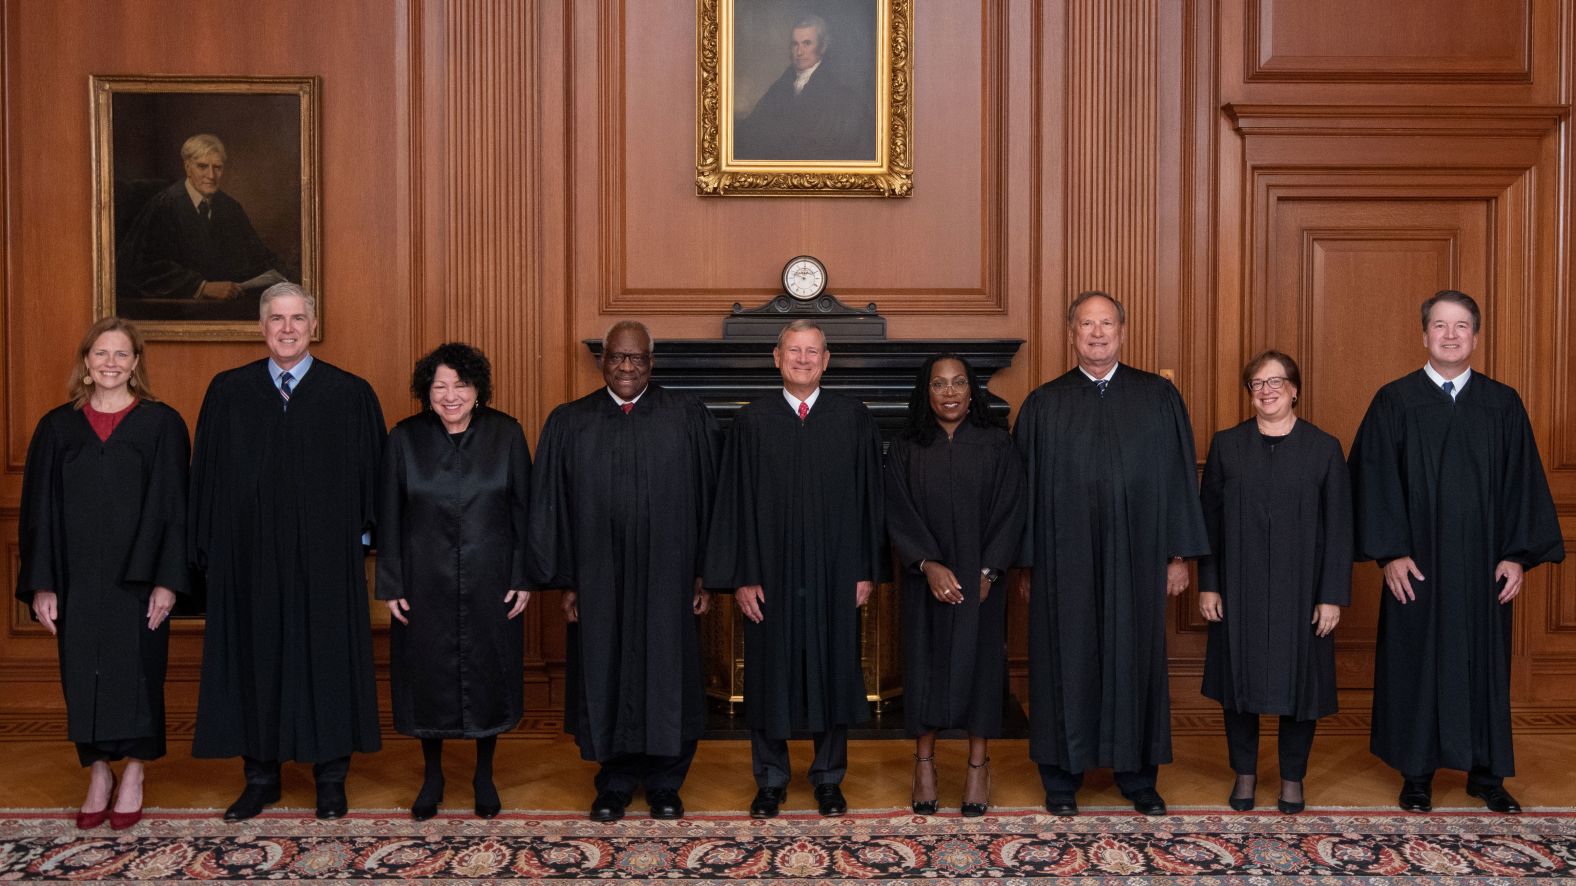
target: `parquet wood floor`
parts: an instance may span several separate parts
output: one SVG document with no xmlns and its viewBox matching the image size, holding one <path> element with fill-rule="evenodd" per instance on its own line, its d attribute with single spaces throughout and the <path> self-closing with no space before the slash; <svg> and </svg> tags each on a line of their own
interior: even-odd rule
<svg viewBox="0 0 1576 886">
<path fill-rule="evenodd" d="M 506 810 L 580 811 L 590 806 L 595 765 L 581 760 L 570 738 L 506 739 L 499 742 L 495 775 Z M 1398 777 L 1368 752 L 1366 735 L 1326 735 L 1316 740 L 1305 790 L 1310 806 L 1391 807 L 1399 788 Z M 80 804 L 87 780 L 68 742 L 0 742 L 0 806 L 15 808 L 75 808 Z M 239 760 L 192 760 L 187 742 L 171 740 L 168 756 L 149 767 L 146 804 L 166 808 L 224 808 L 242 786 Z M 1526 807 L 1576 806 L 1576 734 L 1540 734 L 1517 737 L 1518 776 L 1507 785 Z M 1185 736 L 1174 740 L 1175 763 L 1162 768 L 1158 787 L 1173 808 L 1224 808 L 1231 781 L 1223 737 Z M 852 741 L 849 774 L 843 786 L 852 810 L 903 807 L 909 803 L 912 743 L 900 740 Z M 704 741 L 682 794 L 689 811 L 721 813 L 746 810 L 753 793 L 747 741 Z M 346 789 L 353 809 L 406 807 L 420 784 L 421 754 L 416 740 L 391 739 L 380 753 L 355 757 Z M 1024 740 L 1002 740 L 992 743 L 993 803 L 1000 806 L 1036 806 L 1044 796 Z M 447 809 L 457 811 L 469 808 L 473 746 L 468 742 L 449 742 L 446 755 Z M 942 814 L 956 814 L 966 758 L 965 744 L 946 740 L 937 746 Z M 310 766 L 286 765 L 282 807 L 310 808 L 315 801 Z M 1435 780 L 1435 808 L 1481 808 L 1481 804 L 1466 795 L 1464 774 L 1442 771 Z M 1125 806 L 1107 771 L 1091 773 L 1078 799 L 1084 808 Z M 790 786 L 787 810 L 808 810 L 814 802 L 804 774 L 810 755 L 809 742 L 793 742 L 796 781 Z M 1273 739 L 1266 736 L 1261 751 L 1259 806 L 1272 808 L 1278 784 Z M 644 815 L 644 804 L 636 798 L 630 815 Z"/>
</svg>

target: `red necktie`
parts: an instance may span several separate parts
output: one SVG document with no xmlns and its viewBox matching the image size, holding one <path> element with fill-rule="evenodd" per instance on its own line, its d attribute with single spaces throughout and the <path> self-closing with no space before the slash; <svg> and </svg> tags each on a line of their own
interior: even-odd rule
<svg viewBox="0 0 1576 886">
<path fill-rule="evenodd" d="M 805 420 L 809 412 L 810 408 L 807 402 L 801 402 L 798 407 L 798 415 L 802 422 Z"/>
<path fill-rule="evenodd" d="M 622 410 L 625 414 L 629 414 L 635 406 L 634 402 L 626 402 L 621 405 Z"/>
</svg>

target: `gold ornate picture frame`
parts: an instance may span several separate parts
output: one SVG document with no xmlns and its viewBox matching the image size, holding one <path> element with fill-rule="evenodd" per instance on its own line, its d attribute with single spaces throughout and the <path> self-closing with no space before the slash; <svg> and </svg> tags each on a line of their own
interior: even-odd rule
<svg viewBox="0 0 1576 886">
<path fill-rule="evenodd" d="M 315 77 L 94 76 L 90 77 L 94 211 L 95 315 L 117 315 L 136 322 L 147 338 L 163 340 L 255 340 L 258 334 L 257 296 L 280 279 L 300 283 L 317 298 L 318 340 L 323 333 L 326 301 L 320 287 L 318 104 L 319 80 Z"/>
<path fill-rule="evenodd" d="M 705 196 L 850 196 L 905 197 L 912 192 L 913 44 L 913 0 L 807 0 L 799 4 L 774 0 L 697 0 L 697 194 Z"/>
</svg>

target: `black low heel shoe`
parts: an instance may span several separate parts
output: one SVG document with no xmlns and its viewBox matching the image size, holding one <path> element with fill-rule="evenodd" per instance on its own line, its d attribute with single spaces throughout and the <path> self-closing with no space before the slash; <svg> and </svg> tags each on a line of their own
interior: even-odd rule
<svg viewBox="0 0 1576 886">
<path fill-rule="evenodd" d="M 1282 796 L 1277 798 L 1277 808 L 1280 813 L 1290 815 L 1294 815 L 1303 811 L 1305 807 L 1305 801 L 1288 801 Z M 1288 782 L 1296 784 L 1300 788 L 1302 782 Z"/>
<path fill-rule="evenodd" d="M 965 801 L 961 803 L 961 817 L 971 818 L 984 816 L 989 809 L 990 778 L 989 757 L 980 764 L 969 763 L 969 774 L 971 779 L 975 772 L 981 772 L 981 777 L 986 781 L 983 790 L 985 797 L 984 801 L 975 802 Z"/>
<path fill-rule="evenodd" d="M 501 810 L 501 802 L 494 784 L 490 780 L 482 783 L 473 782 L 473 788 L 475 796 L 474 811 L 477 817 L 483 819 L 491 819 L 497 816 Z"/>
<path fill-rule="evenodd" d="M 424 783 L 410 809 L 411 818 L 416 821 L 425 821 L 435 817 L 444 795 L 444 785 L 441 781 Z"/>
<path fill-rule="evenodd" d="M 1255 807 L 1256 777 L 1254 783 L 1247 796 L 1237 796 L 1237 787 L 1235 784 L 1231 795 L 1228 799 L 1228 804 L 1231 809 L 1235 811 L 1252 811 Z"/>
</svg>

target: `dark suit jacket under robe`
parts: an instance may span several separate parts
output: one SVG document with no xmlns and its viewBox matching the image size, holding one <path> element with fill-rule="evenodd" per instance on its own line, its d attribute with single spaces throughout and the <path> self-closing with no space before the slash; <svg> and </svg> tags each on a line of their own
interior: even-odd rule
<svg viewBox="0 0 1576 886">
<path fill-rule="evenodd" d="M 518 724 L 523 712 L 523 617 L 508 619 L 507 591 L 529 589 L 527 519 L 531 477 L 530 456 L 521 426 L 513 418 L 488 407 L 476 408 L 465 432 L 455 441 L 436 414 L 427 410 L 403 420 L 391 431 L 384 451 L 378 505 L 377 599 L 408 601 L 407 624 L 390 623 L 390 673 L 394 726 L 401 733 L 421 738 L 481 738 L 505 732 Z"/>
<path fill-rule="evenodd" d="M 20 522 L 20 568 L 15 596 L 30 605 L 37 591 L 53 591 L 57 597 L 57 636 L 69 738 L 80 744 L 156 737 L 162 754 L 165 727 L 163 697 L 169 622 L 152 631 L 147 628 L 147 603 L 155 585 L 183 594 L 189 591 L 185 527 L 188 447 L 186 425 L 178 413 L 164 404 L 141 401 L 122 419 L 107 441 L 101 441 L 80 408 L 65 403 L 40 419 L 28 450 L 22 490 Z"/>
<path fill-rule="evenodd" d="M 1005 694 L 1006 661 L 1005 634 L 1006 581 L 999 582 L 982 604 L 979 599 L 981 571 L 986 567 L 1003 573 L 1015 563 L 1027 509 L 1023 462 L 1005 428 L 978 426 L 965 419 L 950 440 L 940 429 L 926 447 L 902 437 L 893 442 L 885 463 L 885 511 L 890 538 L 901 564 L 905 727 L 914 736 L 939 728 L 961 728 L 981 738 L 1000 737 Z M 918 563 L 931 560 L 952 570 L 962 587 L 963 603 L 955 605 L 936 600 Z"/>
<path fill-rule="evenodd" d="M 603 387 L 552 411 L 538 445 L 530 523 L 531 567 L 539 585 L 576 591 L 579 622 L 569 624 L 564 727 L 575 736 L 584 759 L 602 761 L 629 754 L 676 756 L 705 730 L 706 712 L 697 623 L 691 607 L 716 481 L 719 444 L 717 424 L 699 399 L 650 384 L 627 415 Z"/>
<path fill-rule="evenodd" d="M 1512 608 L 1497 601 L 1496 564 L 1509 559 L 1526 567 L 1562 561 L 1565 552 L 1555 509 L 1526 411 L 1515 389 L 1474 371 L 1453 402 L 1421 369 L 1379 389 L 1359 429 L 1349 457 L 1355 493 L 1357 558 L 1384 562 L 1410 555 L 1425 579 L 1411 579 L 1416 599 L 1402 606 L 1382 585 L 1371 739 L 1372 752 L 1405 775 L 1428 775 L 1438 768 L 1467 770 L 1479 766 L 1498 776 L 1514 775 L 1509 699 Z"/>
<path fill-rule="evenodd" d="M 1199 502 L 1193 438 L 1184 402 L 1168 380 L 1123 364 L 1116 370 L 1102 399 L 1095 384 L 1077 367 L 1033 391 L 1022 406 L 1014 434 L 1025 459 L 1032 502 L 1019 561 L 1033 567 L 1030 620 L 1031 759 L 1075 773 L 1102 766 L 1128 772 L 1171 760 L 1167 659 L 1165 643 L 1166 573 L 1169 557 L 1200 557 L 1209 551 Z"/>
<path fill-rule="evenodd" d="M 207 614 L 194 757 L 246 756 L 265 761 L 325 762 L 380 747 L 362 534 L 373 527 L 380 455 L 386 431 L 377 398 L 366 382 L 317 358 L 295 388 L 287 411 L 263 359 L 219 374 L 210 384 L 198 419 L 191 476 L 190 554 L 207 579 Z"/>
<path fill-rule="evenodd" d="M 118 247 L 116 256 L 120 297 L 193 298 L 204 281 L 242 282 L 272 269 L 290 276 L 259 237 L 240 203 L 221 190 L 210 197 L 210 219 L 204 219 L 193 205 L 183 179 L 154 195 L 136 216 Z"/>
<path fill-rule="evenodd" d="M 860 400 L 824 388 L 803 422 L 777 389 L 740 409 L 728 434 L 707 550 L 705 576 L 708 587 L 763 586 L 762 624 L 745 619 L 745 710 L 749 725 L 774 739 L 787 739 L 793 731 L 823 732 L 834 726 L 861 722 L 869 717 L 860 663 L 856 582 L 869 579 L 879 584 L 887 572 L 881 490 L 880 440 L 874 419 Z"/>
<path fill-rule="evenodd" d="M 1337 712 L 1334 635 L 1316 636 L 1312 619 L 1316 604 L 1348 605 L 1350 596 L 1352 541 L 1350 478 L 1339 441 L 1305 420 L 1297 420 L 1290 433 L 1270 447 L 1262 438 L 1255 419 L 1216 433 L 1206 461 L 1201 496 L 1212 554 L 1199 562 L 1198 590 L 1222 594 L 1223 620 L 1210 623 L 1202 692 L 1231 711 L 1289 716 L 1308 721 Z"/>
</svg>

